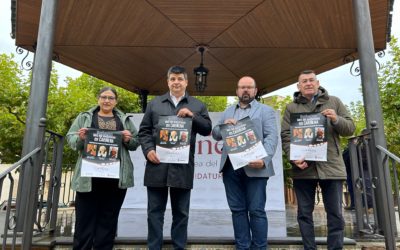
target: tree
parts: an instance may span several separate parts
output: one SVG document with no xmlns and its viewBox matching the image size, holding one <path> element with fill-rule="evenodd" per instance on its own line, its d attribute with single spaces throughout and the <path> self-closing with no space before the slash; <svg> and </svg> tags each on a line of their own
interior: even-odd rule
<svg viewBox="0 0 400 250">
<path fill-rule="evenodd" d="M 399 114 L 400 110 L 400 97 L 399 99 L 400 91 L 400 49 L 397 38 L 392 37 L 391 42 L 389 44 L 390 48 L 389 53 L 393 59 L 384 64 L 381 70 L 380 69 L 378 78 L 382 109 L 384 120 L 384 126 L 388 149 L 394 154 L 399 155 L 400 153 L 400 118 Z"/>
<path fill-rule="evenodd" d="M 100 89 L 106 86 L 110 86 L 116 89 L 118 96 L 118 102 L 117 107 L 125 112 L 132 113 L 140 112 L 141 108 L 140 108 L 138 95 L 86 74 L 83 74 L 75 79 L 71 78 L 67 78 L 66 82 L 67 86 L 58 88 L 54 91 L 49 92 L 48 110 L 47 114 L 48 120 L 47 128 L 63 135 L 66 135 L 72 123 L 79 113 L 87 110 L 97 104 L 97 94 Z M 72 164 L 76 162 L 77 156 L 77 152 L 73 151 L 68 145 L 64 145 L 63 162 L 65 164 Z"/>
<path fill-rule="evenodd" d="M 227 105 L 227 97 L 217 96 L 197 96 L 198 99 L 205 103 L 209 112 L 221 112 L 225 110 Z"/>
<path fill-rule="evenodd" d="M 24 127 L 27 102 L 29 93 L 29 86 L 24 82 L 24 77 L 16 62 L 13 61 L 14 56 L 12 55 L 0 54 L 0 111 L 1 115 L 0 124 L 1 131 L 0 136 L 1 143 L 0 144 L 0 162 L 15 162 L 21 157 L 22 145 L 22 136 L 24 132 L 25 125 Z"/>
<path fill-rule="evenodd" d="M 137 113 L 141 112 L 141 107 L 139 101 L 139 96 L 136 94 L 91 76 L 84 74 L 76 78 L 67 78 L 65 87 L 58 85 L 58 76 L 56 70 L 52 69 L 50 80 L 47 111 L 46 115 L 47 121 L 46 128 L 59 134 L 66 135 L 74 119 L 82 112 L 97 104 L 97 100 L 96 96 L 99 90 L 105 86 L 110 86 L 116 88 L 118 95 L 118 108 L 127 113 Z M 30 78 L 23 75 L 18 65 L 14 60 L 14 55 L 0 54 L 0 99 L 0 126 L 3 130 L 0 134 L 0 162 L 7 163 L 12 163 L 18 161 L 21 157 L 22 146 L 29 95 Z M 225 109 L 227 101 L 227 97 L 198 97 L 209 107 L 209 111 L 213 111 L 217 112 Z M 63 160 L 64 164 L 71 164 L 75 162 L 77 157 L 77 153 L 71 150 L 68 145 L 64 145 Z M 149 97 L 150 100 L 155 97 Z"/>
</svg>

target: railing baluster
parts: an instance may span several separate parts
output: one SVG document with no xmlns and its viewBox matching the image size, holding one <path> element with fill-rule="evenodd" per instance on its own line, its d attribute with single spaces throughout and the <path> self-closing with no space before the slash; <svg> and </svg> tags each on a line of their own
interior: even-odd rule
<svg viewBox="0 0 400 250">
<path fill-rule="evenodd" d="M 31 232 L 36 231 L 40 234 L 45 232 L 54 231 L 56 227 L 56 223 L 60 188 L 60 183 L 62 168 L 62 156 L 64 140 L 62 136 L 50 131 L 46 131 L 48 135 L 42 148 L 38 147 L 0 174 L 0 195 L 3 188 L 3 182 L 8 175 L 10 185 L 7 203 L 6 215 L 3 236 L 2 249 L 15 249 L 17 245 L 17 239 L 33 233 Z M 29 232 L 23 232 L 17 231 L 16 223 L 19 218 L 15 217 L 15 212 L 13 212 L 13 203 L 14 179 L 11 173 L 18 168 L 23 169 L 28 161 L 32 167 L 33 163 L 33 158 L 40 154 L 44 156 L 39 164 L 41 166 L 40 173 L 41 182 L 36 185 L 36 201 L 39 205 L 33 207 L 34 211 L 33 216 L 24 219 L 35 221 Z M 26 248 L 25 244 L 32 245 L 32 237 L 29 242 L 23 240 L 20 248 Z M 47 187 L 46 180 L 50 180 Z M 49 166 L 51 171 L 46 171 Z M 46 206 L 43 205 L 46 200 Z M 10 235 L 11 230 L 12 234 Z"/>
</svg>

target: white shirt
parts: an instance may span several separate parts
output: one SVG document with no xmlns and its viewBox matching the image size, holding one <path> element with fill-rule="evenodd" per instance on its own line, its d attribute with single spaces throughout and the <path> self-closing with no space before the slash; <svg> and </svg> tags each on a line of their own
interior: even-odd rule
<svg viewBox="0 0 400 250">
<path fill-rule="evenodd" d="M 178 97 L 178 98 L 173 95 L 172 94 L 170 91 L 170 95 L 171 99 L 173 102 L 175 106 L 176 107 L 180 101 L 185 95 L 184 93 L 182 96 Z"/>
</svg>

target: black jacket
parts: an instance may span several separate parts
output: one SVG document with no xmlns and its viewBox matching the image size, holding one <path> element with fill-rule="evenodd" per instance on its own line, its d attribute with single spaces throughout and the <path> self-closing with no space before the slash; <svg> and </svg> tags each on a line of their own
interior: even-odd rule
<svg viewBox="0 0 400 250">
<path fill-rule="evenodd" d="M 180 109 L 187 108 L 194 113 L 190 145 L 189 164 L 180 164 L 162 163 L 157 165 L 147 160 L 144 179 L 144 185 L 151 187 L 173 187 L 189 189 L 193 189 L 194 167 L 194 158 L 196 139 L 196 133 L 205 136 L 211 134 L 212 125 L 205 104 L 195 98 L 188 95 L 188 92 L 175 108 L 168 91 L 167 93 L 152 100 L 148 105 L 139 129 L 139 139 L 145 158 L 150 150 L 155 150 L 156 146 L 157 128 L 159 116 L 176 115 Z"/>
</svg>

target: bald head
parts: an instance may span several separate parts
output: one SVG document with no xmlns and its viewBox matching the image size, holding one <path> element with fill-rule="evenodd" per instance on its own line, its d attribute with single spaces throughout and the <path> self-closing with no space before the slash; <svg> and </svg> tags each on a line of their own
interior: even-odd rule
<svg viewBox="0 0 400 250">
<path fill-rule="evenodd" d="M 242 84 L 246 84 L 246 85 L 250 83 L 251 85 L 252 83 L 252 87 L 253 85 L 255 89 L 256 87 L 256 83 L 254 79 L 255 78 L 253 78 L 249 76 L 245 76 L 239 79 L 237 87 L 240 88 L 238 87 Z"/>
<path fill-rule="evenodd" d="M 238 83 L 236 93 L 239 99 L 240 106 L 241 105 L 245 106 L 247 105 L 254 100 L 257 93 L 256 83 L 254 79 L 249 76 L 245 76 L 239 79 Z"/>
</svg>

